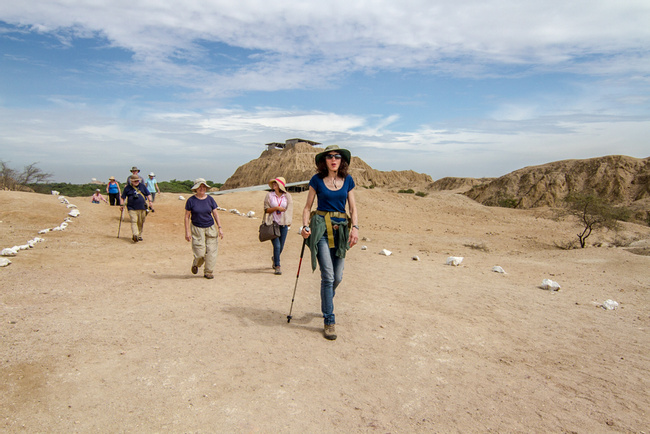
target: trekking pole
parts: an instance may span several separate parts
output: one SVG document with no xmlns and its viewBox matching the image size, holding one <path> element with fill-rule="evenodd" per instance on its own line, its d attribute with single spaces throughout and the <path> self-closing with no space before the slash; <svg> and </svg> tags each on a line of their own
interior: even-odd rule
<svg viewBox="0 0 650 434">
<path fill-rule="evenodd" d="M 291 315 L 296 293 L 297 285 L 301 267 L 301 265 L 306 244 L 307 239 L 304 239 L 303 242 L 298 269 L 292 298 L 291 302 L 291 306 L 289 314 L 287 318 L 289 324 L 292 318 L 292 315 Z"/>
<path fill-rule="evenodd" d="M 122 220 L 123 214 L 123 207 L 121 207 L 120 222 L 119 224 L 117 238 L 119 238 L 120 234 Z"/>
</svg>

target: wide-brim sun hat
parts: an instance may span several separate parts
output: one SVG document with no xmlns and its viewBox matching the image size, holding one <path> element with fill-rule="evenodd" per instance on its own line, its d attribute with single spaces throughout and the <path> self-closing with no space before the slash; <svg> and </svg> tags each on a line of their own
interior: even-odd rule
<svg viewBox="0 0 650 434">
<path fill-rule="evenodd" d="M 273 183 L 275 182 L 277 183 L 280 190 L 286 193 L 287 192 L 286 187 L 286 182 L 285 178 L 281 177 L 276 177 L 278 178 L 271 179 L 268 184 L 270 188 L 273 188 Z"/>
<path fill-rule="evenodd" d="M 195 183 L 191 189 L 192 191 L 196 191 L 199 187 L 201 185 L 205 185 L 207 189 L 208 189 L 212 188 L 206 183 L 205 179 L 201 178 L 199 178 L 195 179 Z"/>
<path fill-rule="evenodd" d="M 322 152 L 318 153 L 315 157 L 315 162 L 317 166 L 324 157 L 325 159 L 325 155 L 333 151 L 337 151 L 348 164 L 349 166 L 351 159 L 351 154 L 349 150 L 341 148 L 337 145 L 330 145 L 325 148 Z"/>
<path fill-rule="evenodd" d="M 140 172 L 140 168 L 139 170 L 136 166 L 133 166 L 130 170 L 131 172 L 135 171 Z"/>
<path fill-rule="evenodd" d="M 114 175 L 113 177 L 112 175 L 110 178 L 109 176 L 109 181 L 114 181 L 115 179 Z"/>
<path fill-rule="evenodd" d="M 155 175 L 152 171 L 149 175 L 151 177 L 155 177 Z"/>
<path fill-rule="evenodd" d="M 95 192 L 100 192 L 100 189 L 96 189 Z"/>
</svg>

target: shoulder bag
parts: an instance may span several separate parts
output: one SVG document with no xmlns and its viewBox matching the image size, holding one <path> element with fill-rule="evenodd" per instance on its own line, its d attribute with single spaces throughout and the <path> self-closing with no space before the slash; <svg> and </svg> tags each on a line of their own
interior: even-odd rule
<svg viewBox="0 0 650 434">
<path fill-rule="evenodd" d="M 277 222 L 273 222 L 273 224 L 269 225 L 262 223 L 259 228 L 259 241 L 262 242 L 274 239 L 280 237 L 280 228 Z"/>
</svg>

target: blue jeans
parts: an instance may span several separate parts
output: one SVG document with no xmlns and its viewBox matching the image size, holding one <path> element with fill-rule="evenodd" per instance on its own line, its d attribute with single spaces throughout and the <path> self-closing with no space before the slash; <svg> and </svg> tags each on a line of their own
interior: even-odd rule
<svg viewBox="0 0 650 434">
<path fill-rule="evenodd" d="M 337 237 L 335 237 L 335 248 L 330 249 L 328 245 L 327 233 L 318 241 L 318 247 L 317 258 L 321 273 L 321 308 L 325 325 L 335 324 L 335 320 L 333 300 L 335 292 L 343 277 L 344 259 L 337 257 L 336 254 Z"/>
<path fill-rule="evenodd" d="M 271 240 L 273 248 L 273 253 L 274 265 L 279 268 L 280 264 L 280 256 L 283 250 L 288 231 L 288 225 L 280 225 L 280 233 L 281 233 L 280 237 Z"/>
</svg>

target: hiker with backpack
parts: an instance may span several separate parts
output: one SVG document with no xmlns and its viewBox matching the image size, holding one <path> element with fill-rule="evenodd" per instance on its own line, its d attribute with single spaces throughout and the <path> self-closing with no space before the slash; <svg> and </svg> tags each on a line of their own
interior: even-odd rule
<svg viewBox="0 0 650 434">
<path fill-rule="evenodd" d="M 130 219 L 131 219 L 132 239 L 134 243 L 143 241 L 142 234 L 145 219 L 148 211 L 154 211 L 152 204 L 152 197 L 144 184 L 140 180 L 140 176 L 136 173 L 129 178 L 130 183 L 125 186 L 122 193 L 120 203 L 120 209 L 123 210 L 125 201 Z"/>
</svg>

